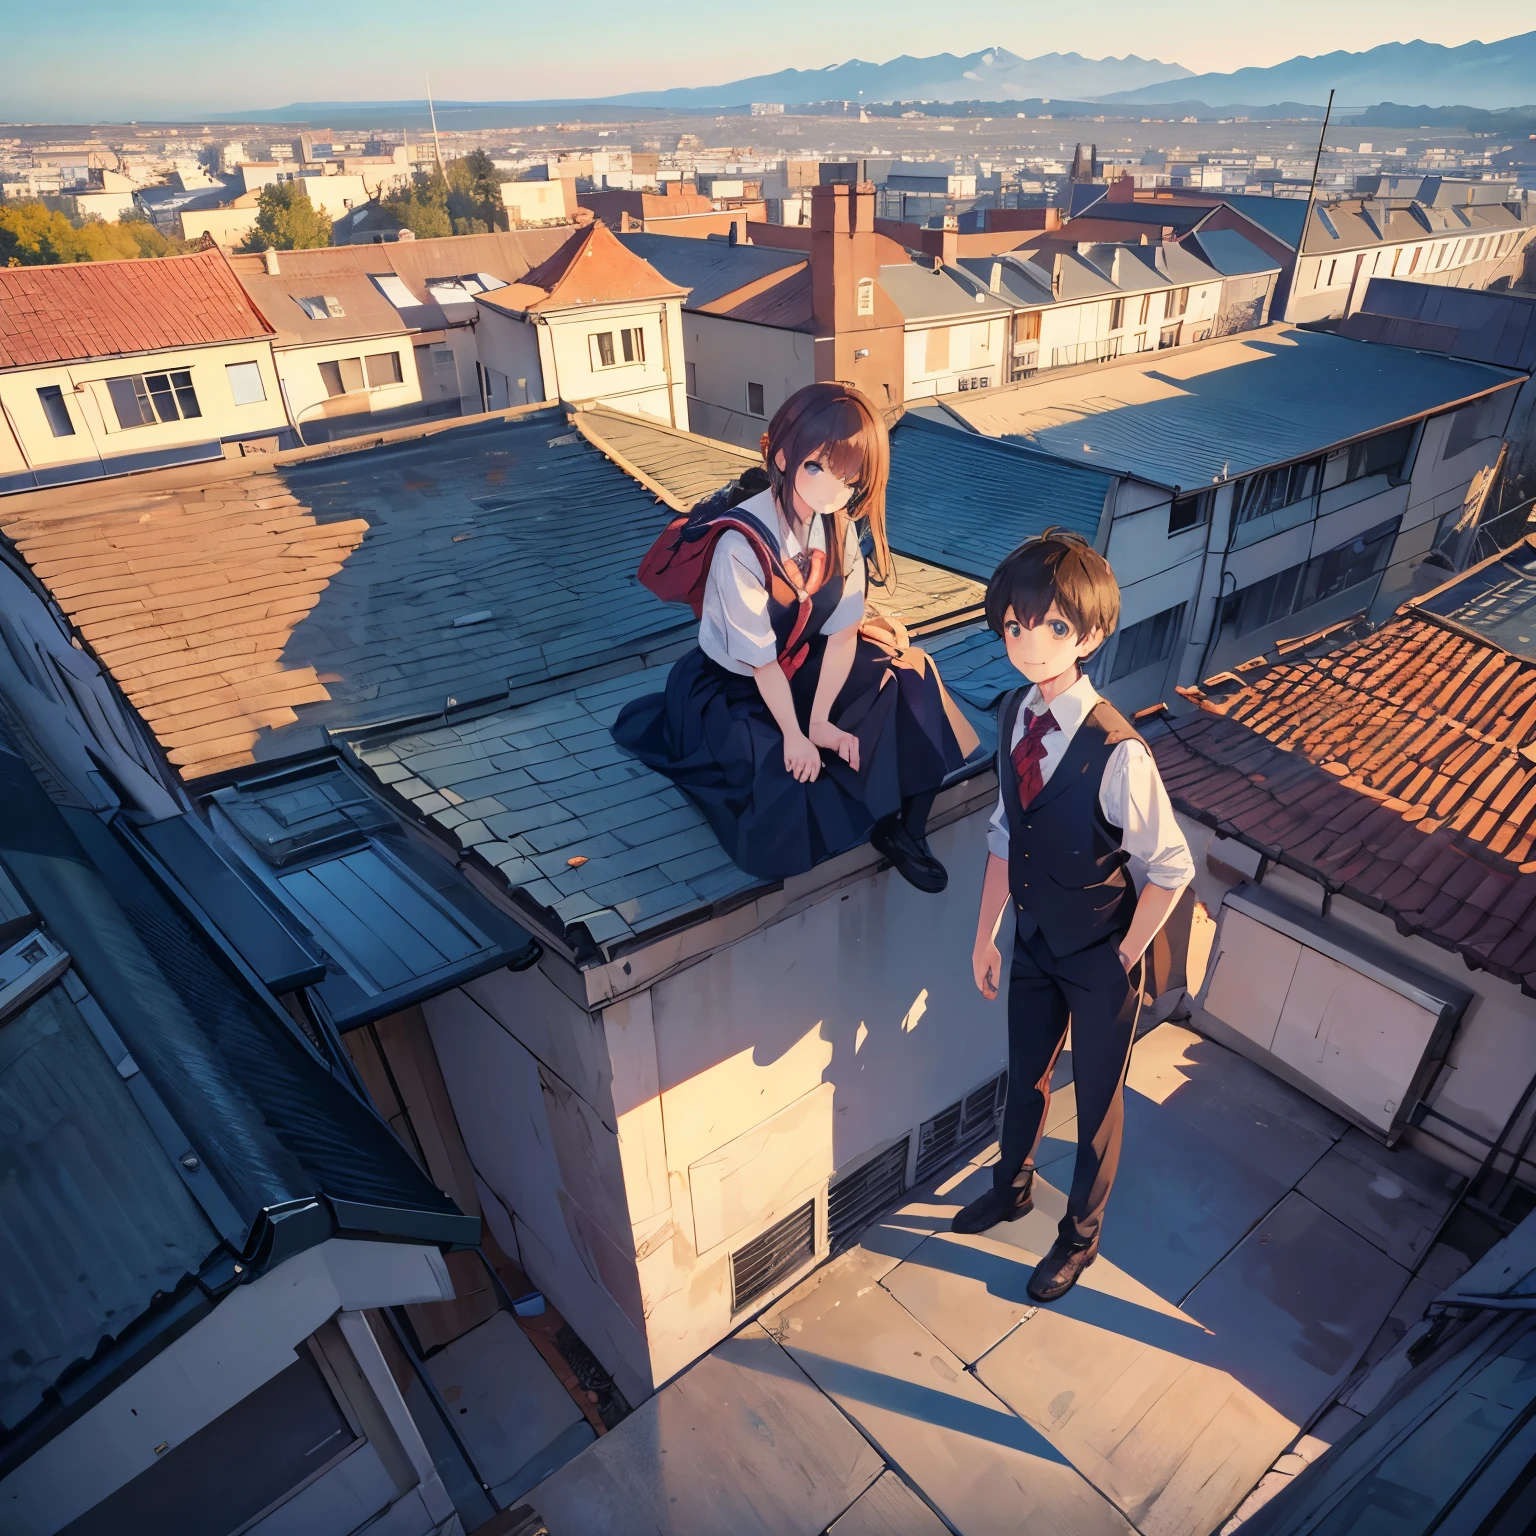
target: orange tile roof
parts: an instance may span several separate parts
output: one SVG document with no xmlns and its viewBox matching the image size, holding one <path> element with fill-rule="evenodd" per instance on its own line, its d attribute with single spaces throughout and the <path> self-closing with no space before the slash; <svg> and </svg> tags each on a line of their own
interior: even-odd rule
<svg viewBox="0 0 1536 1536">
<path fill-rule="evenodd" d="M 247 296 L 225 258 L 217 250 L 155 260 L 117 261 L 0 269 L 0 368 L 16 368 L 266 337 L 272 330 Z"/>
<path fill-rule="evenodd" d="M 284 655 L 290 636 L 369 529 L 362 518 L 322 522 L 291 493 L 280 473 L 267 470 L 169 492 L 148 491 L 132 481 L 99 500 L 0 506 L 0 528 L 42 580 L 149 725 L 175 765 L 187 780 L 249 762 L 260 735 L 295 722 L 297 706 L 331 698 L 314 666 L 289 664 Z"/>
<path fill-rule="evenodd" d="M 627 249 L 602 221 L 596 221 L 572 237 L 552 256 L 522 277 L 519 286 L 545 289 L 546 297 L 518 306 L 530 310 L 551 310 L 650 298 L 685 297 L 688 290 L 667 281 L 654 267 Z M 485 296 L 494 304 L 497 294 Z"/>
<path fill-rule="evenodd" d="M 1393 918 L 1400 932 L 1417 934 L 1536 996 L 1536 662 L 1414 602 L 1378 629 L 1315 655 L 1306 644 L 1277 661 L 1260 660 L 1182 692 L 1200 705 L 1199 714 L 1170 718 L 1152 745 L 1171 795 L 1181 810 Z"/>
</svg>

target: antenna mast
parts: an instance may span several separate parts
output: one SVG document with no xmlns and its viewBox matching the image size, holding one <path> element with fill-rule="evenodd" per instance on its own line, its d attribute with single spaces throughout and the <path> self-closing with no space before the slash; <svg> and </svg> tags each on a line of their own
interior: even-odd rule
<svg viewBox="0 0 1536 1536">
<path fill-rule="evenodd" d="M 1301 277 L 1301 267 L 1312 210 L 1315 204 L 1318 178 L 1335 92 L 1330 89 L 1312 175 L 1292 272 L 1291 283 L 1286 296 L 1286 315 L 1288 320 L 1291 301 Z"/>
<path fill-rule="evenodd" d="M 435 109 L 432 98 L 429 72 L 424 71 L 431 128 L 433 137 L 435 158 L 439 172 L 442 172 L 443 168 L 439 137 L 435 117 Z"/>
</svg>

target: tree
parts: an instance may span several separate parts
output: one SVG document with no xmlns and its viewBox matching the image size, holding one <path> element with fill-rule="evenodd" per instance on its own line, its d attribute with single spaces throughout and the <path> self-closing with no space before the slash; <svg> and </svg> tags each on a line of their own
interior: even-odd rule
<svg viewBox="0 0 1536 1536">
<path fill-rule="evenodd" d="M 325 247 L 332 243 L 332 221 L 329 215 L 313 206 L 306 191 L 298 181 L 266 186 L 259 194 L 255 227 L 242 245 L 241 250 L 258 251 L 270 248 L 285 250 Z"/>
<path fill-rule="evenodd" d="M 126 217 L 114 224 L 93 217 L 77 222 L 39 202 L 0 204 L 0 265 L 42 265 L 98 260 L 156 258 L 192 249 L 188 242 L 166 236 L 141 218 Z"/>
<path fill-rule="evenodd" d="M 430 172 L 416 171 L 409 188 L 382 202 L 383 210 L 418 238 L 436 238 L 449 236 L 455 232 L 449 212 L 449 182 L 440 169 L 435 168 Z"/>
<path fill-rule="evenodd" d="M 450 186 L 448 209 L 457 233 L 481 233 L 495 228 L 497 213 L 501 205 L 500 189 L 501 177 L 489 155 L 482 149 L 478 149 L 450 163 L 447 174 Z"/>
</svg>

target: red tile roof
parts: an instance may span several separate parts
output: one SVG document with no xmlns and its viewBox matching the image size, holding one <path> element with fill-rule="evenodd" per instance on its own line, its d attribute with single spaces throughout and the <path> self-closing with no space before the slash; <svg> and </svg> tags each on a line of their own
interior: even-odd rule
<svg viewBox="0 0 1536 1536">
<path fill-rule="evenodd" d="M 1427 612 L 1415 600 L 1379 629 L 1316 655 L 1304 646 L 1285 659 L 1252 663 L 1183 693 L 1201 705 L 1197 714 L 1166 718 L 1152 747 L 1175 805 L 1203 822 L 1393 919 L 1400 932 L 1420 936 L 1536 996 L 1536 663 L 1455 622 Z"/>
<path fill-rule="evenodd" d="M 689 290 L 668 282 L 654 267 L 626 248 L 602 221 L 597 221 L 574 235 L 548 259 L 524 275 L 517 287 L 543 289 L 545 298 L 517 305 L 520 309 L 551 310 L 648 298 L 685 297 Z M 496 292 L 485 297 L 495 304 Z"/>
<path fill-rule="evenodd" d="M 217 250 L 155 260 L 97 262 L 0 269 L 0 368 L 15 368 L 266 337 L 272 331 L 246 294 L 224 257 Z"/>
</svg>

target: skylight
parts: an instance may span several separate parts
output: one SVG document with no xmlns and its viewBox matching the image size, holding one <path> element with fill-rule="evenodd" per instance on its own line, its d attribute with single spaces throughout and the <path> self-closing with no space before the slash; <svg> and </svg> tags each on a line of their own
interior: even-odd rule
<svg viewBox="0 0 1536 1536">
<path fill-rule="evenodd" d="M 309 318 L 315 320 L 324 320 L 330 318 L 343 318 L 345 313 L 341 303 L 335 296 L 323 295 L 321 296 L 294 296 L 295 301 Z"/>
<path fill-rule="evenodd" d="M 419 307 L 422 301 L 416 297 L 397 274 L 372 274 L 372 280 L 386 299 L 397 309 Z"/>
</svg>

